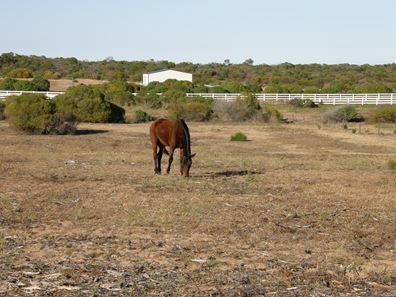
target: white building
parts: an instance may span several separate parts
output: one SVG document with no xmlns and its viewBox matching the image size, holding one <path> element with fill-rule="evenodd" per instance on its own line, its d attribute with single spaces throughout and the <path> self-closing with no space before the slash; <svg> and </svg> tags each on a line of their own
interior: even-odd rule
<svg viewBox="0 0 396 297">
<path fill-rule="evenodd" d="M 181 81 L 187 81 L 192 82 L 192 75 L 193 74 L 174 70 L 163 70 L 161 71 L 153 72 L 151 73 L 143 74 L 143 85 L 146 86 L 150 83 L 155 81 L 158 82 L 163 82 L 169 79 L 173 79 Z"/>
</svg>

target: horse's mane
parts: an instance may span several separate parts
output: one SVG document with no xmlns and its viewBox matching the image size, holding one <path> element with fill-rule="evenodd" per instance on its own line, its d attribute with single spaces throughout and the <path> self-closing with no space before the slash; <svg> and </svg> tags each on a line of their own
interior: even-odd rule
<svg viewBox="0 0 396 297">
<path fill-rule="evenodd" d="M 189 158 L 191 155 L 191 143 L 189 129 L 187 125 L 183 119 L 180 119 L 180 121 L 182 124 L 184 133 L 186 138 L 188 154 Z"/>
</svg>

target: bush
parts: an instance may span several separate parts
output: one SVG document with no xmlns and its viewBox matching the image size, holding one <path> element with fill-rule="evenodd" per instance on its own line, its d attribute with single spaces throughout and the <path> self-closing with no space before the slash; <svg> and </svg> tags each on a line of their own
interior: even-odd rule
<svg viewBox="0 0 396 297">
<path fill-rule="evenodd" d="M 373 118 L 374 116 L 374 120 L 376 123 L 385 122 L 396 123 L 396 106 L 390 106 L 386 107 L 383 107 L 375 112 Z"/>
<path fill-rule="evenodd" d="M 168 91 L 178 91 L 184 93 L 184 94 L 192 91 L 193 90 L 193 86 L 191 82 L 185 81 L 180 81 L 173 79 L 169 79 L 161 83 L 159 82 L 151 82 L 145 89 L 151 93 L 164 93 Z"/>
<path fill-rule="evenodd" d="M 62 113 L 57 112 L 54 116 L 54 125 L 52 128 L 51 133 L 54 134 L 62 135 L 69 134 L 75 134 L 75 133 L 77 126 L 77 119 L 75 115 Z"/>
<path fill-rule="evenodd" d="M 265 105 L 261 106 L 255 96 L 244 97 L 238 99 L 232 102 L 222 101 L 221 100 L 217 101 L 215 106 L 216 114 L 220 119 L 240 122 L 245 121 L 253 120 L 258 121 L 268 122 L 272 120 L 278 121 L 282 121 L 282 114 L 274 107 L 270 105 Z"/>
<path fill-rule="evenodd" d="M 8 78 L 0 80 L 0 90 L 15 90 L 14 86 L 17 81 L 16 79 Z"/>
<path fill-rule="evenodd" d="M 5 115 L 4 111 L 5 107 L 5 103 L 4 101 L 0 101 L 0 120 L 4 120 L 5 119 Z"/>
<path fill-rule="evenodd" d="M 7 77 L 12 78 L 31 78 L 33 75 L 32 71 L 30 69 L 26 68 L 17 68 L 11 71 L 7 74 Z"/>
<path fill-rule="evenodd" d="M 57 109 L 61 112 L 75 115 L 78 121 L 99 123 L 114 122 L 124 122 L 125 110 L 122 108 L 110 102 L 106 101 L 102 92 L 94 87 L 82 85 L 68 88 L 64 94 L 58 96 L 54 99 L 56 103 Z"/>
<path fill-rule="evenodd" d="M 182 119 L 196 121 L 206 121 L 210 120 L 213 116 L 214 112 L 213 105 L 214 103 L 212 99 L 208 99 L 199 97 L 180 97 L 182 98 L 173 99 L 168 103 L 166 108 L 170 117 L 176 119 Z"/>
<path fill-rule="evenodd" d="M 32 82 L 27 80 L 16 80 L 16 82 L 14 84 L 14 90 L 23 91 L 34 91 L 34 86 Z"/>
<path fill-rule="evenodd" d="M 218 113 L 222 116 L 233 121 L 245 121 L 255 119 L 261 119 L 262 112 L 261 111 L 262 109 L 256 97 L 252 94 L 249 94 L 242 97 L 238 97 L 235 101 L 231 102 L 218 102 Z"/>
<path fill-rule="evenodd" d="M 125 121 L 125 109 L 111 102 L 108 102 L 111 110 L 110 122 L 115 123 L 124 123 Z"/>
<path fill-rule="evenodd" d="M 295 107 L 300 108 L 317 108 L 318 106 L 317 104 L 310 99 L 300 99 L 297 98 L 290 100 L 289 104 Z"/>
<path fill-rule="evenodd" d="M 157 109 L 163 106 L 160 96 L 155 93 L 145 92 L 140 92 L 136 95 L 135 100 L 135 104 L 142 105 L 143 105 L 146 107 L 156 109 Z"/>
<path fill-rule="evenodd" d="M 31 82 L 35 91 L 48 91 L 50 87 L 50 82 L 42 77 L 35 77 Z"/>
<path fill-rule="evenodd" d="M 325 113 L 322 119 L 323 122 L 331 123 L 352 122 L 360 122 L 364 121 L 364 119 L 353 106 L 341 106 L 329 111 Z"/>
<path fill-rule="evenodd" d="M 7 119 L 10 125 L 18 129 L 32 133 L 51 134 L 57 134 L 74 133 L 76 125 L 75 117 L 62 113 L 58 113 L 56 110 L 56 105 L 54 101 L 47 99 L 44 95 L 38 94 L 23 94 L 19 96 L 8 96 L 5 111 Z"/>
<path fill-rule="evenodd" d="M 154 120 L 154 117 L 145 112 L 146 111 L 140 110 L 136 110 L 135 113 L 135 118 L 134 122 L 138 123 L 142 123 L 147 122 Z"/>
<path fill-rule="evenodd" d="M 274 107 L 275 106 L 266 105 L 264 106 L 263 115 L 263 119 L 267 121 L 276 120 L 277 122 L 281 122 L 283 119 L 283 117 L 279 110 Z"/>
<path fill-rule="evenodd" d="M 388 163 L 388 169 L 393 170 L 391 171 L 396 171 L 396 161 L 392 160 L 389 160 Z"/>
<path fill-rule="evenodd" d="M 247 137 L 244 133 L 240 132 L 238 132 L 233 135 L 231 135 L 230 140 L 233 141 L 247 141 Z"/>
<path fill-rule="evenodd" d="M 0 89 L 5 90 L 31 91 L 48 91 L 50 86 L 50 83 L 46 80 L 40 77 L 37 77 L 32 80 L 20 80 L 12 79 L 8 78 L 0 81 Z"/>
<path fill-rule="evenodd" d="M 123 81 L 111 81 L 113 82 L 106 83 L 98 86 L 100 90 L 105 96 L 105 100 L 119 104 L 122 106 L 126 105 L 131 106 L 129 105 L 135 104 L 135 96 L 131 93 L 135 93 L 135 89 L 134 85 L 128 83 Z"/>
</svg>

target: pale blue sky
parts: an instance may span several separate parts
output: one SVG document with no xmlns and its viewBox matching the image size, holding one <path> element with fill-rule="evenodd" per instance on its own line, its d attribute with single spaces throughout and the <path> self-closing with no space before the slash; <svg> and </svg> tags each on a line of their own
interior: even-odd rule
<svg viewBox="0 0 396 297">
<path fill-rule="evenodd" d="M 101 60 L 111 56 L 118 60 L 168 60 L 176 62 L 187 61 L 198 63 L 219 62 L 230 59 L 232 63 L 240 63 L 251 57 L 256 63 L 276 64 L 284 62 L 299 63 L 323 63 L 380 64 L 396 62 L 396 1 L 388 0 L 322 0 L 261 0 L 246 0 L 242 1 L 230 0 L 130 0 L 0 0 L 1 5 L 0 24 L 0 53 L 9 52 L 31 55 L 44 55 L 50 57 L 75 57 L 88 60 Z"/>
</svg>

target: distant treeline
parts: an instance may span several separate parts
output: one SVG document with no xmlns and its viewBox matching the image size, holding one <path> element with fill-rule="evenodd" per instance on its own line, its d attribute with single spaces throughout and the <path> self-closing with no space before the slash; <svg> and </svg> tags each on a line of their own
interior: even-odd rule
<svg viewBox="0 0 396 297">
<path fill-rule="evenodd" d="M 360 65 L 340 64 L 336 65 L 314 64 L 303 64 L 295 65 L 288 63 L 276 65 L 255 65 L 251 58 L 240 64 L 231 64 L 227 58 L 223 63 L 197 64 L 187 62 L 177 63 L 166 61 L 116 61 L 111 58 L 100 61 L 81 61 L 74 58 L 49 58 L 42 56 L 28 56 L 11 53 L 5 53 L 0 56 L 0 76 L 12 78 L 25 78 L 40 77 L 47 79 L 65 78 L 70 79 L 83 78 L 137 82 L 141 81 L 142 74 L 165 69 L 173 69 L 193 73 L 194 85 L 194 92 L 243 92 L 294 93 L 337 93 L 342 92 L 349 93 L 396 92 L 396 64 L 376 65 Z"/>
</svg>

